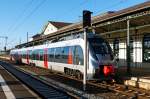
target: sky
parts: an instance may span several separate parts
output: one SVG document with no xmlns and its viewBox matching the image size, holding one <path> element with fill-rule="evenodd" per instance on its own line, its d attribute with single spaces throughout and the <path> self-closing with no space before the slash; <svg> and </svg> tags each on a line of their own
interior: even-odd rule
<svg viewBox="0 0 150 99">
<path fill-rule="evenodd" d="M 94 13 L 91 15 L 94 16 L 104 13 L 108 11 L 116 11 L 133 6 L 144 2 L 149 0 L 0 0 L 0 37 L 3 36 L 7 36 L 8 38 L 7 44 L 7 48 L 12 48 L 16 45 L 27 41 L 27 31 L 29 35 L 29 38 L 38 33 L 40 33 L 43 27 L 47 22 L 48 21 L 52 21 L 69 22 L 73 23 L 81 21 L 82 17 L 82 11 L 85 10 L 89 10 Z M 5 45 L 5 40 L 4 38 L 0 38 L 0 50 L 3 50 Z"/>
</svg>

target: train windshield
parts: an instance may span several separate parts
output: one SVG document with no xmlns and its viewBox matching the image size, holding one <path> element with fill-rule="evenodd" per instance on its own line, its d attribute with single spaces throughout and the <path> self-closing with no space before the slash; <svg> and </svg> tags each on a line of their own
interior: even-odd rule
<svg viewBox="0 0 150 99">
<path fill-rule="evenodd" d="M 91 46 L 93 50 L 96 54 L 110 54 L 111 52 L 109 44 L 104 40 L 100 38 L 90 38 L 88 39 Z"/>
</svg>

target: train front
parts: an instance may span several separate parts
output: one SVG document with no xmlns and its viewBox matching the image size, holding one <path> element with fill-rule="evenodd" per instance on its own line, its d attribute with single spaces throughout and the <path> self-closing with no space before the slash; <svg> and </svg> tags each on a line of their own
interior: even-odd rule
<svg viewBox="0 0 150 99">
<path fill-rule="evenodd" d="M 115 73 L 114 70 L 115 67 L 114 66 L 113 56 L 111 48 L 107 41 L 106 41 L 103 39 L 97 36 L 93 36 L 95 37 L 88 38 L 89 46 L 89 69 L 90 67 L 92 71 L 91 71 L 93 75 L 90 75 L 94 78 L 92 79 L 108 80 L 113 79 Z"/>
</svg>

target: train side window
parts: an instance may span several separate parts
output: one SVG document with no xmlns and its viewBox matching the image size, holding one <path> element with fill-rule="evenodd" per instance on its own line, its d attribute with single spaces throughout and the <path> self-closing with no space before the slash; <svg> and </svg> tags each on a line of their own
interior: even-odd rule
<svg viewBox="0 0 150 99">
<path fill-rule="evenodd" d="M 36 60 L 36 50 L 34 50 L 33 59 L 34 60 Z"/>
<path fill-rule="evenodd" d="M 25 51 L 23 51 L 23 57 L 25 60 Z"/>
<path fill-rule="evenodd" d="M 23 58 L 26 59 L 25 51 L 23 51 Z"/>
<path fill-rule="evenodd" d="M 74 52 L 75 50 L 74 56 L 73 60 L 74 58 L 74 64 L 77 65 L 83 65 L 84 60 L 82 59 L 84 59 L 83 56 L 83 51 L 81 47 L 79 46 L 75 46 Z"/>
<path fill-rule="evenodd" d="M 34 60 L 34 52 L 33 50 L 31 59 Z"/>
<path fill-rule="evenodd" d="M 22 51 L 22 52 L 21 55 L 22 53 L 22 58 L 24 58 L 24 51 Z"/>
<path fill-rule="evenodd" d="M 55 50 L 55 62 L 59 62 L 60 64 L 61 60 L 60 61 L 61 58 L 61 48 L 59 47 L 58 46 Z"/>
<path fill-rule="evenodd" d="M 48 61 L 50 62 L 54 62 L 54 48 L 49 48 L 48 51 Z"/>
<path fill-rule="evenodd" d="M 69 49 L 69 47 L 63 47 L 61 51 L 62 51 L 62 58 L 61 62 L 63 63 L 67 63 L 68 59 Z"/>
<path fill-rule="evenodd" d="M 32 59 L 32 52 L 33 51 L 29 50 L 29 59 Z"/>
<path fill-rule="evenodd" d="M 43 50 L 39 50 L 39 55 L 40 61 L 43 61 L 44 59 L 44 55 L 42 54 L 44 54 Z"/>
<path fill-rule="evenodd" d="M 35 51 L 33 51 L 32 54 L 32 58 L 30 59 L 34 60 L 34 55 Z"/>
<path fill-rule="evenodd" d="M 36 60 L 36 50 L 34 50 L 33 59 L 34 60 Z"/>
<path fill-rule="evenodd" d="M 23 54 L 23 50 L 21 54 L 22 56 L 22 58 L 24 58 Z"/>
<path fill-rule="evenodd" d="M 39 50 L 34 50 L 32 55 L 33 57 L 32 56 L 33 60 L 39 60 Z"/>
</svg>

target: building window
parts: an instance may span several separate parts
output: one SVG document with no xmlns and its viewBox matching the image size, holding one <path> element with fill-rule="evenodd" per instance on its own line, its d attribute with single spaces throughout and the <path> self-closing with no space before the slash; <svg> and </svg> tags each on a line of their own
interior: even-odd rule
<svg viewBox="0 0 150 99">
<path fill-rule="evenodd" d="M 115 55 L 118 59 L 119 57 L 119 40 L 117 39 L 115 39 L 113 43 L 113 47 L 114 57 Z"/>
<path fill-rule="evenodd" d="M 150 33 L 149 35 L 145 35 L 143 39 L 143 61 L 146 62 L 150 62 Z"/>
<path fill-rule="evenodd" d="M 131 60 L 133 63 L 133 38 L 130 38 L 130 54 Z"/>
</svg>

